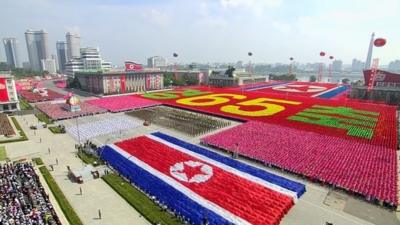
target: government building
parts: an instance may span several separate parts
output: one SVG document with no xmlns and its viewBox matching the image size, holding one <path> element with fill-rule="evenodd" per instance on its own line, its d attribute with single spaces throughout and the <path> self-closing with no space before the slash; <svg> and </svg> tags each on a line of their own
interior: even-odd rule
<svg viewBox="0 0 400 225">
<path fill-rule="evenodd" d="M 82 90 L 92 93 L 97 94 L 107 95 L 128 93 L 143 92 L 164 89 L 164 84 L 163 80 L 164 76 L 164 72 L 160 71 L 151 71 L 141 70 L 139 71 L 126 71 L 84 72 L 83 71 L 75 73 L 75 78 L 78 79 L 80 85 Z"/>
</svg>

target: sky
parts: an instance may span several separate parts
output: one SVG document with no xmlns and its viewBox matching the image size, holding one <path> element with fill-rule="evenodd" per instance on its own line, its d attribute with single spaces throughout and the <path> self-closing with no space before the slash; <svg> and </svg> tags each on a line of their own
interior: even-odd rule
<svg viewBox="0 0 400 225">
<path fill-rule="evenodd" d="M 380 58 L 380 64 L 386 64 L 395 59 L 400 59 L 400 8 L 400 0 L 240 0 L 89 0 L 2 0 L 0 11 L 0 38 L 14 37 L 19 40 L 20 55 L 23 61 L 27 61 L 26 44 L 24 36 L 25 29 L 45 29 L 49 34 L 49 42 L 52 54 L 55 54 L 55 44 L 57 40 L 65 40 L 65 32 L 78 32 L 82 38 L 82 46 L 100 47 L 102 57 L 116 65 L 122 65 L 125 60 L 132 60 L 146 64 L 146 58 L 157 55 L 166 57 L 169 62 L 184 63 L 197 62 L 201 63 L 216 62 L 236 62 L 240 60 L 246 62 L 250 60 L 254 63 L 288 63 L 291 56 L 297 63 L 320 62 L 327 62 L 330 55 L 350 65 L 353 58 L 365 61 L 371 33 L 375 32 L 377 37 L 387 38 L 387 44 L 383 47 L 374 49 L 373 58 Z M 0 46 L 0 61 L 5 61 L 4 45 Z M 327 56 L 323 58 L 318 55 L 320 51 L 326 52 Z M 174 52 L 179 53 L 177 58 L 171 57 Z M 253 56 L 249 57 L 247 52 L 252 52 Z"/>
</svg>

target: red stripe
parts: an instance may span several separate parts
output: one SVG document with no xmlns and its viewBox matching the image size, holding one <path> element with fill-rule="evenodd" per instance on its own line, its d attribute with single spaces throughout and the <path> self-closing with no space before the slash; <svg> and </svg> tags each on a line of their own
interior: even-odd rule
<svg viewBox="0 0 400 225">
<path fill-rule="evenodd" d="M 179 162 L 184 162 L 189 160 L 202 162 L 211 166 L 213 170 L 213 176 L 205 182 L 201 183 L 193 183 L 183 182 L 174 178 L 176 180 L 201 196 L 215 203 L 223 208 L 253 224 L 277 224 L 280 220 L 293 204 L 292 199 L 287 196 L 250 181 L 211 165 L 203 161 L 148 138 L 141 135 L 141 137 L 136 138 L 117 143 L 116 145 L 137 158 L 164 174 L 173 178 L 170 173 L 170 167 Z"/>
</svg>

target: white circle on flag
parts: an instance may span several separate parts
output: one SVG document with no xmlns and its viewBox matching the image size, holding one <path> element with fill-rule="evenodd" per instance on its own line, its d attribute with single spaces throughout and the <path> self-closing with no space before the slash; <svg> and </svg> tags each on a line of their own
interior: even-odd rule
<svg viewBox="0 0 400 225">
<path fill-rule="evenodd" d="M 175 178 L 181 181 L 191 183 L 202 183 L 210 179 L 213 175 L 213 171 L 212 167 L 208 165 L 201 162 L 195 161 L 190 161 L 192 160 L 184 162 L 179 162 L 170 167 L 170 174 Z M 195 169 L 199 170 L 197 174 L 186 174 L 188 173 L 187 169 L 191 169 L 191 170 Z M 189 175 L 190 177 L 187 176 Z"/>
<path fill-rule="evenodd" d="M 291 92 L 319 92 L 323 91 L 327 89 L 326 87 L 311 85 L 284 85 L 280 86 L 277 86 L 272 88 L 273 90 Z M 301 88 L 307 88 L 307 90 L 298 90 Z"/>
<path fill-rule="evenodd" d="M 130 69 L 134 69 L 134 65 L 132 64 L 130 64 L 129 67 Z"/>
<path fill-rule="evenodd" d="M 6 89 L 6 86 L 4 84 L 0 84 L 0 90 L 2 90 Z"/>
</svg>

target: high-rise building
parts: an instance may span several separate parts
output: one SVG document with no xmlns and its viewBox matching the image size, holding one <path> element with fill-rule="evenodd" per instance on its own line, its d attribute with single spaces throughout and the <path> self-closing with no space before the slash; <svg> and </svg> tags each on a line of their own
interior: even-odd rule
<svg viewBox="0 0 400 225">
<path fill-rule="evenodd" d="M 41 62 L 42 59 L 50 59 L 50 54 L 48 42 L 48 34 L 46 31 L 42 30 L 38 31 L 28 30 L 25 33 L 26 42 L 27 46 L 28 54 L 30 65 L 32 70 L 38 71 L 42 71 Z"/>
<path fill-rule="evenodd" d="M 352 60 L 352 65 L 351 70 L 354 72 L 360 72 L 364 69 L 365 65 L 365 63 L 359 60 L 355 59 Z"/>
<path fill-rule="evenodd" d="M 54 59 L 56 71 L 60 70 L 59 69 L 57 61 L 57 57 L 54 53 L 53 55 L 52 53 L 51 58 L 53 61 Z"/>
<path fill-rule="evenodd" d="M 16 38 L 4 38 L 3 40 L 7 63 L 10 67 L 15 68 L 20 68 L 21 66 L 19 59 L 19 44 Z"/>
<path fill-rule="evenodd" d="M 41 62 L 43 71 L 46 71 L 50 73 L 48 74 L 55 74 L 57 73 L 56 64 L 56 60 L 54 59 L 42 59 Z"/>
<path fill-rule="evenodd" d="M 155 68 L 166 67 L 166 59 L 164 57 L 158 56 L 155 56 L 148 58 L 148 68 Z"/>
<path fill-rule="evenodd" d="M 372 33 L 370 41 L 370 43 L 369 47 L 366 61 L 365 65 L 365 69 L 369 69 L 371 66 L 372 54 L 373 50 L 373 46 L 375 33 Z"/>
<path fill-rule="evenodd" d="M 58 63 L 59 72 L 64 73 L 66 68 L 65 65 L 67 62 L 68 57 L 67 54 L 67 42 L 65 41 L 57 41 L 56 43 L 56 47 Z"/>
<path fill-rule="evenodd" d="M 71 60 L 75 58 L 79 58 L 80 56 L 80 36 L 79 36 L 76 34 L 69 32 L 66 33 L 67 52 L 67 61 Z"/>
<path fill-rule="evenodd" d="M 399 72 L 400 70 L 400 60 L 394 60 L 396 61 L 391 61 L 388 66 L 388 70 L 394 72 Z"/>
<path fill-rule="evenodd" d="M 26 70 L 31 70 L 31 67 L 29 62 L 23 62 L 22 64 L 22 68 Z"/>
<path fill-rule="evenodd" d="M 73 77 L 76 72 L 87 71 L 93 72 L 102 71 L 107 71 L 111 70 L 111 63 L 109 62 L 105 62 L 101 57 L 99 52 L 99 48 L 96 48 L 89 47 L 85 48 L 81 48 L 80 51 L 80 58 L 75 58 L 71 60 L 66 63 L 66 74 Z"/>
<path fill-rule="evenodd" d="M 342 67 L 343 63 L 341 60 L 334 60 L 332 63 L 332 70 L 338 72 L 342 71 Z"/>
</svg>

